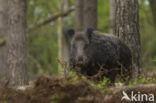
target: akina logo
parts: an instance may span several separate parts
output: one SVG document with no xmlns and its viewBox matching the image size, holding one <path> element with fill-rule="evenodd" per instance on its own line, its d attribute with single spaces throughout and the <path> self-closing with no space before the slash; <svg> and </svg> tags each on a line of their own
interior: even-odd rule
<svg viewBox="0 0 156 103">
<path fill-rule="evenodd" d="M 154 94 L 141 94 L 141 92 L 134 93 L 134 91 L 131 91 L 131 93 L 128 97 L 128 94 L 124 91 L 122 91 L 123 97 L 122 96 L 121 101 L 126 100 L 135 102 L 140 101 L 142 102 L 143 101 L 153 102 L 154 100 Z"/>
</svg>

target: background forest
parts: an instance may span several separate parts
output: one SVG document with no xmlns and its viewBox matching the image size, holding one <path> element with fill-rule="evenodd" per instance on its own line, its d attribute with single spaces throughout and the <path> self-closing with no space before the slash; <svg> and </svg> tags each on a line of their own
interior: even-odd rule
<svg viewBox="0 0 156 103">
<path fill-rule="evenodd" d="M 0 103 L 79 103 L 130 103 L 134 102 L 140 103 L 147 102 L 154 103 L 156 99 L 156 37 L 156 0 L 48 0 L 0 0 Z"/>
<path fill-rule="evenodd" d="M 30 79 L 42 74 L 53 75 L 54 75 L 58 73 L 58 42 L 58 31 L 59 25 L 60 25 L 58 20 L 50 21 L 45 21 L 46 19 L 51 17 L 60 12 L 61 12 L 60 5 L 61 5 L 60 0 L 54 0 L 48 1 L 48 3 L 44 0 L 27 0 L 27 27 L 30 28 L 36 25 L 40 22 L 45 22 L 38 27 L 36 28 L 32 28 L 27 34 L 27 54 L 28 66 L 30 77 Z M 140 16 L 139 20 L 140 24 L 140 33 L 142 46 L 142 50 L 143 66 L 144 70 L 153 71 L 156 65 L 156 37 L 155 33 L 156 31 L 155 27 L 156 28 L 152 13 L 151 6 L 150 2 L 147 0 L 139 0 L 140 12 Z M 98 0 L 98 22 L 97 29 L 102 32 L 107 33 L 110 31 L 110 11 L 109 0 Z M 63 33 L 67 28 L 75 26 L 74 25 L 74 12 L 70 12 L 67 17 L 63 17 L 64 22 L 62 25 L 63 29 L 62 27 Z M 69 3 L 68 8 L 72 8 L 74 5 L 74 0 L 69 0 Z"/>
</svg>

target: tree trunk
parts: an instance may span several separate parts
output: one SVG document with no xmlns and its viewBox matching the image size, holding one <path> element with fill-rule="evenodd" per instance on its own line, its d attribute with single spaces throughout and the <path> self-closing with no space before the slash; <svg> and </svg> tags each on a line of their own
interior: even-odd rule
<svg viewBox="0 0 156 103">
<path fill-rule="evenodd" d="M 137 78 L 139 73 L 141 72 L 141 46 L 140 42 L 139 25 L 139 9 L 138 0 L 116 0 L 116 4 L 115 19 L 115 23 L 114 32 L 116 36 L 117 36 L 127 44 L 131 50 L 132 56 L 132 64 L 133 78 Z"/>
<path fill-rule="evenodd" d="M 76 31 L 80 31 L 83 30 L 83 10 L 84 2 L 83 1 L 85 0 L 75 0 L 75 29 Z"/>
<path fill-rule="evenodd" d="M 114 24 L 115 20 L 115 9 L 116 9 L 115 5 L 116 7 L 115 0 L 111 0 L 109 1 L 110 5 L 110 33 L 113 34 L 113 30 L 114 26 L 115 22 Z"/>
<path fill-rule="evenodd" d="M 75 3 L 75 30 L 77 31 L 81 31 L 89 27 L 92 27 L 96 29 L 97 25 L 97 0 L 76 0 Z"/>
<path fill-rule="evenodd" d="M 60 17 L 58 19 L 58 42 L 59 48 L 58 52 L 59 50 L 58 54 L 59 52 L 58 57 L 60 61 L 61 59 L 61 65 L 58 66 L 59 72 L 60 74 L 65 76 L 68 75 L 68 68 L 67 68 L 69 61 L 69 41 L 67 35 L 66 36 L 63 32 L 63 22 L 66 22 L 66 18 L 62 19 L 64 18 Z M 69 0 L 61 0 L 61 3 L 59 4 L 59 8 L 61 12 L 67 11 L 69 8 Z"/>
<path fill-rule="evenodd" d="M 63 67 L 64 69 L 64 75 L 67 76 L 69 71 L 68 69 L 69 61 L 70 48 L 70 44 L 68 36 L 66 33 L 63 33 L 62 40 L 62 46 L 63 44 L 62 49 L 62 55 L 64 63 Z M 63 0 L 63 12 L 68 10 L 69 8 L 69 0 Z M 67 18 L 63 18 L 63 23 L 66 24 L 67 24 L 68 21 L 66 20 L 69 18 L 65 17 Z M 64 25 L 65 27 L 67 26 L 65 25 Z"/>
<path fill-rule="evenodd" d="M 156 0 L 149 0 L 152 13 L 153 17 L 153 20 L 155 24 L 155 29 L 156 27 Z"/>
<path fill-rule="evenodd" d="M 96 29 L 97 25 L 97 0 L 84 0 L 84 6 L 83 10 L 84 8 L 83 13 L 83 21 L 84 25 L 83 28 L 86 29 L 89 27 L 92 27 Z"/>
<path fill-rule="evenodd" d="M 57 28 L 58 40 L 58 59 L 62 61 L 62 39 L 63 37 L 62 36 L 63 34 L 62 29 L 63 31 L 62 27 L 63 29 L 62 24 L 62 17 L 59 17 L 58 20 Z M 58 70 L 59 74 L 63 75 L 63 69 L 59 63 L 58 65 Z"/>
<path fill-rule="evenodd" d="M 26 0 L 8 0 L 8 4 L 9 8 L 8 13 L 9 14 L 8 19 L 8 44 L 7 42 L 8 50 L 8 68 L 10 73 L 10 77 L 9 84 L 13 86 L 22 85 L 27 84 L 28 83 L 28 79 L 26 63 Z"/>
<path fill-rule="evenodd" d="M 8 23 L 7 13 L 8 3 L 7 5 L 8 0 L 0 0 L 0 36 L 1 40 L 5 40 L 7 43 L 6 39 L 7 39 L 8 30 L 8 26 L 7 23 L 8 25 L 7 21 Z M 0 83 L 1 85 L 5 83 L 9 78 L 8 72 L 9 73 L 7 65 L 7 47 L 8 46 L 4 45 L 0 47 Z"/>
</svg>

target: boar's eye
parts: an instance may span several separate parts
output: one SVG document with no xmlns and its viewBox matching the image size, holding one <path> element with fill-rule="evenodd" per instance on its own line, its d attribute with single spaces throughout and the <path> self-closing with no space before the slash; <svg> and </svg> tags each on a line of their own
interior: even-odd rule
<svg viewBox="0 0 156 103">
<path fill-rule="evenodd" d="M 92 37 L 92 34 L 94 30 L 92 27 L 89 27 L 86 32 L 89 39 Z"/>
<path fill-rule="evenodd" d="M 90 44 L 85 44 L 84 47 L 84 49 L 87 49 L 89 45 Z"/>
<path fill-rule="evenodd" d="M 68 37 L 72 38 L 75 32 L 74 29 L 71 28 L 66 31 L 66 33 L 70 36 Z"/>
<path fill-rule="evenodd" d="M 76 49 L 76 45 L 74 43 L 72 46 L 73 49 Z"/>
</svg>

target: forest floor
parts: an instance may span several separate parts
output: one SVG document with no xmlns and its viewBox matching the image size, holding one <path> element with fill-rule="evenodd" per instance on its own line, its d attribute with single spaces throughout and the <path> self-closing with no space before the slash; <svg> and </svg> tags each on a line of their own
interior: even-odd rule
<svg viewBox="0 0 156 103">
<path fill-rule="evenodd" d="M 135 97 L 138 97 L 141 93 L 152 94 L 156 96 L 156 84 L 146 84 L 131 86 L 114 87 L 110 87 L 98 88 L 91 83 L 87 80 L 86 79 L 69 77 L 63 78 L 41 76 L 29 87 L 27 89 L 23 90 L 13 88 L 3 87 L 0 88 L 0 103 L 133 103 L 132 101 L 124 100 L 120 101 L 123 96 L 123 91 L 125 91 L 126 92 L 128 96 L 130 96 L 130 92 L 133 91 L 136 93 L 139 91 L 142 92 Z M 136 103 L 156 103 L 154 102 L 149 102 L 144 101 L 140 102 L 133 102 Z M 153 98 L 156 100 L 156 97 Z"/>
</svg>

